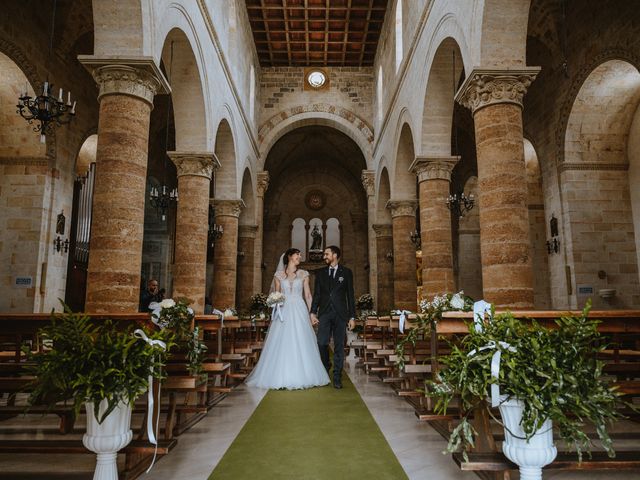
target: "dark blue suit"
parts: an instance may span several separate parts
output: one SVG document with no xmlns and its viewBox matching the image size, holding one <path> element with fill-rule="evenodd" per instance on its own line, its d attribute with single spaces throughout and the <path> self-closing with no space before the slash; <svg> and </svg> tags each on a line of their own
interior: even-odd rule
<svg viewBox="0 0 640 480">
<path fill-rule="evenodd" d="M 344 361 L 344 344 L 348 319 L 355 318 L 355 306 L 353 282 L 353 275 L 351 270 L 338 264 L 337 270 L 333 278 L 329 275 L 329 266 L 315 271 L 315 279 L 313 299 L 310 313 L 317 314 L 319 321 L 317 340 L 322 361 L 326 369 L 330 369 L 329 352 L 329 343 L 332 336 L 334 341 L 334 379 L 340 379 Z"/>
</svg>

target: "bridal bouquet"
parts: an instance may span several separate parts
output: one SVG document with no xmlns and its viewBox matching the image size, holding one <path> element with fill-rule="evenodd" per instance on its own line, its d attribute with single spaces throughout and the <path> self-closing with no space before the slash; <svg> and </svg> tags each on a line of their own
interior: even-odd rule
<svg viewBox="0 0 640 480">
<path fill-rule="evenodd" d="M 268 306 L 272 307 L 273 311 L 272 316 L 273 320 L 281 319 L 279 320 L 283 323 L 284 319 L 281 312 L 280 307 L 284 304 L 285 296 L 280 292 L 271 292 L 267 298 L 266 302 Z"/>
<path fill-rule="evenodd" d="M 280 292 L 274 292 L 270 293 L 266 300 L 266 304 L 270 307 L 272 308 L 276 306 L 280 306 L 284 304 L 285 298 L 284 294 Z"/>
</svg>

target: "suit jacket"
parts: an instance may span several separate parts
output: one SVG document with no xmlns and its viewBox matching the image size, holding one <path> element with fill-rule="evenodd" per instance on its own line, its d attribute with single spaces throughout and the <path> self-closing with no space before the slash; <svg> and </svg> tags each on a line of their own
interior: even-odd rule
<svg viewBox="0 0 640 480">
<path fill-rule="evenodd" d="M 329 276 L 329 266 L 315 271 L 315 278 L 314 291 L 311 309 L 311 313 L 321 315 L 332 306 L 338 316 L 347 320 L 356 317 L 352 270 L 338 264 L 338 268 L 333 279 Z"/>
</svg>

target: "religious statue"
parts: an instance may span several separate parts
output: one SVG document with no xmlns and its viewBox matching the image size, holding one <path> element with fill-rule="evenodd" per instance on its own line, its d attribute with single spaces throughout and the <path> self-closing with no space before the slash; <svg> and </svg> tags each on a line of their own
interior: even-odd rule
<svg viewBox="0 0 640 480">
<path fill-rule="evenodd" d="M 313 240 L 312 239 L 312 244 L 310 250 L 322 250 L 322 235 L 319 230 L 317 224 L 316 224 L 310 234 Z"/>
</svg>

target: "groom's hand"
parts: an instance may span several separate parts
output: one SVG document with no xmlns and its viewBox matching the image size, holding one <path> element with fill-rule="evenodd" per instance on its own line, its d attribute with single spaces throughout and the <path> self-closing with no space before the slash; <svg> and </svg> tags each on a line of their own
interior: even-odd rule
<svg viewBox="0 0 640 480">
<path fill-rule="evenodd" d="M 317 314 L 312 313 L 310 314 L 311 324 L 314 326 L 320 323 L 319 322 L 319 321 L 316 315 Z"/>
<path fill-rule="evenodd" d="M 355 324 L 355 319 L 350 319 L 348 323 L 348 330 L 352 332 L 355 327 L 356 323 Z"/>
</svg>

